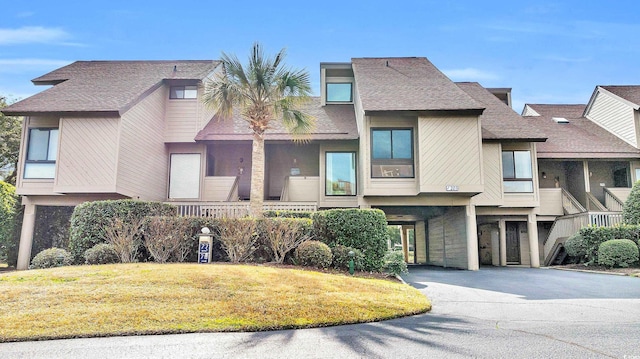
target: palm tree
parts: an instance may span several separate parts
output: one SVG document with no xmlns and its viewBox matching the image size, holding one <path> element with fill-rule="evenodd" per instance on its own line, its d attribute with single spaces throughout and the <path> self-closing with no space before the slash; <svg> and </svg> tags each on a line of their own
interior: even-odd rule
<svg viewBox="0 0 640 359">
<path fill-rule="evenodd" d="M 250 201 L 250 214 L 255 217 L 262 217 L 264 196 L 264 135 L 272 121 L 278 121 L 294 136 L 294 140 L 304 140 L 306 134 L 310 133 L 315 126 L 315 119 L 303 111 L 302 106 L 310 100 L 311 91 L 309 73 L 305 70 L 292 69 L 285 67 L 283 61 L 286 54 L 285 49 L 280 50 L 273 58 L 265 57 L 262 49 L 259 43 L 254 43 L 247 66 L 243 66 L 236 56 L 222 53 L 222 70 L 215 75 L 213 79 L 206 82 L 203 99 L 204 103 L 214 109 L 215 115 L 222 119 L 231 119 L 235 109 L 247 123 L 253 134 L 252 155 L 252 171 Z"/>
</svg>

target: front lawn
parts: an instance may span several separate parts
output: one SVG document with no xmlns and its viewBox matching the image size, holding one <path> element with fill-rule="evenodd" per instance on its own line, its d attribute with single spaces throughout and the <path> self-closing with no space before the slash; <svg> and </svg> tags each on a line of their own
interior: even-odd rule
<svg viewBox="0 0 640 359">
<path fill-rule="evenodd" d="M 212 265 L 135 263 L 93 266 L 75 266 L 38 270 L 0 273 L 0 342 L 26 340 L 119 335 L 228 331 L 254 331 L 291 328 L 301 328 L 376 321 L 425 312 L 431 307 L 428 299 L 417 290 L 407 285 L 378 279 L 368 279 L 294 269 L 284 269 L 265 266 L 216 264 Z"/>
</svg>

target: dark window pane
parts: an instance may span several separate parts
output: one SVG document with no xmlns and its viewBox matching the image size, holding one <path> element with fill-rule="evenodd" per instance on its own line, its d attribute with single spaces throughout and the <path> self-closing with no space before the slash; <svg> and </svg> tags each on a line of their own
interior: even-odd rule
<svg viewBox="0 0 640 359">
<path fill-rule="evenodd" d="M 28 149 L 27 160 L 33 161 L 46 160 L 48 159 L 49 137 L 49 130 L 31 129 L 29 133 L 30 134 L 29 139 Z"/>
<path fill-rule="evenodd" d="M 393 158 L 398 159 L 412 159 L 412 131 L 407 129 L 408 130 L 393 130 L 392 134 L 393 154 Z"/>
<path fill-rule="evenodd" d="M 513 156 L 513 152 L 511 151 L 503 151 L 502 154 L 503 176 L 503 178 L 515 178 L 515 168 Z"/>
<path fill-rule="evenodd" d="M 170 99 L 180 99 L 184 98 L 184 86 L 174 86 L 170 87 Z"/>
<path fill-rule="evenodd" d="M 373 143 L 372 147 L 373 151 L 373 159 L 388 159 L 392 158 L 391 147 L 391 131 L 387 130 L 373 130 L 373 137 L 372 141 Z"/>
<path fill-rule="evenodd" d="M 352 83 L 327 83 L 326 88 L 327 89 L 326 100 L 328 102 L 352 102 Z"/>
</svg>

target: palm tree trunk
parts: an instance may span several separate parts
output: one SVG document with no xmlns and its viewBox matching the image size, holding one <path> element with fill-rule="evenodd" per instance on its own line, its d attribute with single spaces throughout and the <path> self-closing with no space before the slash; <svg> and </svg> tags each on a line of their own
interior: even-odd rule
<svg viewBox="0 0 640 359">
<path fill-rule="evenodd" d="M 265 163 L 264 148 L 264 138 L 259 134 L 254 133 L 252 147 L 252 165 L 251 178 L 250 201 L 250 216 L 257 218 L 263 218 L 264 189 Z"/>
</svg>

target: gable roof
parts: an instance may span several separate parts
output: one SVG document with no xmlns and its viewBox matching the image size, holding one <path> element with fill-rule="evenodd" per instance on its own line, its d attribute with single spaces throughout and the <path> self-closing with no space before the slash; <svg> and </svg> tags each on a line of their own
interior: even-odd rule
<svg viewBox="0 0 640 359">
<path fill-rule="evenodd" d="M 472 110 L 481 112 L 484 108 L 456 85 L 424 57 L 407 57 L 405 58 L 352 58 L 352 64 L 356 84 L 365 113 L 375 111 L 457 111 Z"/>
<path fill-rule="evenodd" d="M 546 137 L 542 132 L 535 128 L 530 126 L 525 120 L 508 106 L 499 98 L 476 82 L 461 82 L 455 84 L 476 101 L 481 104 L 486 108 L 481 116 L 482 136 L 483 140 L 511 140 L 534 141 L 545 141 Z"/>
<path fill-rule="evenodd" d="M 640 151 L 588 119 L 581 116 L 587 105 L 553 105 L 527 104 L 541 115 L 539 116 L 525 116 L 524 119 L 532 126 L 543 132 L 548 138 L 546 142 L 537 144 L 537 158 L 556 158 L 560 159 L 573 158 L 640 158 Z M 569 123 L 557 123 L 552 117 L 565 117 Z"/>
<path fill-rule="evenodd" d="M 33 80 L 34 84 L 41 85 L 55 85 L 48 89 L 3 109 L 4 114 L 19 115 L 45 113 L 65 113 L 84 112 L 122 114 L 146 95 L 161 85 L 163 80 L 201 80 L 213 71 L 220 62 L 211 60 L 181 60 L 177 61 L 78 61 L 37 78 Z"/>
<path fill-rule="evenodd" d="M 312 97 L 312 101 L 304 109 L 304 111 L 316 118 L 316 127 L 313 133 L 310 134 L 309 140 L 346 140 L 359 139 L 357 127 L 354 108 L 352 104 L 337 104 L 321 106 L 321 102 L 319 97 Z M 253 136 L 247 122 L 235 111 L 232 119 L 228 120 L 224 120 L 214 116 L 209 122 L 195 137 L 195 141 L 220 140 L 252 140 Z M 278 120 L 271 123 L 273 128 L 268 129 L 265 134 L 265 140 L 292 140 L 293 136 L 285 129 L 280 124 Z"/>
<path fill-rule="evenodd" d="M 638 107 L 640 106 L 640 85 L 628 85 L 626 86 L 599 86 L 602 88 L 634 104 Z"/>
</svg>

